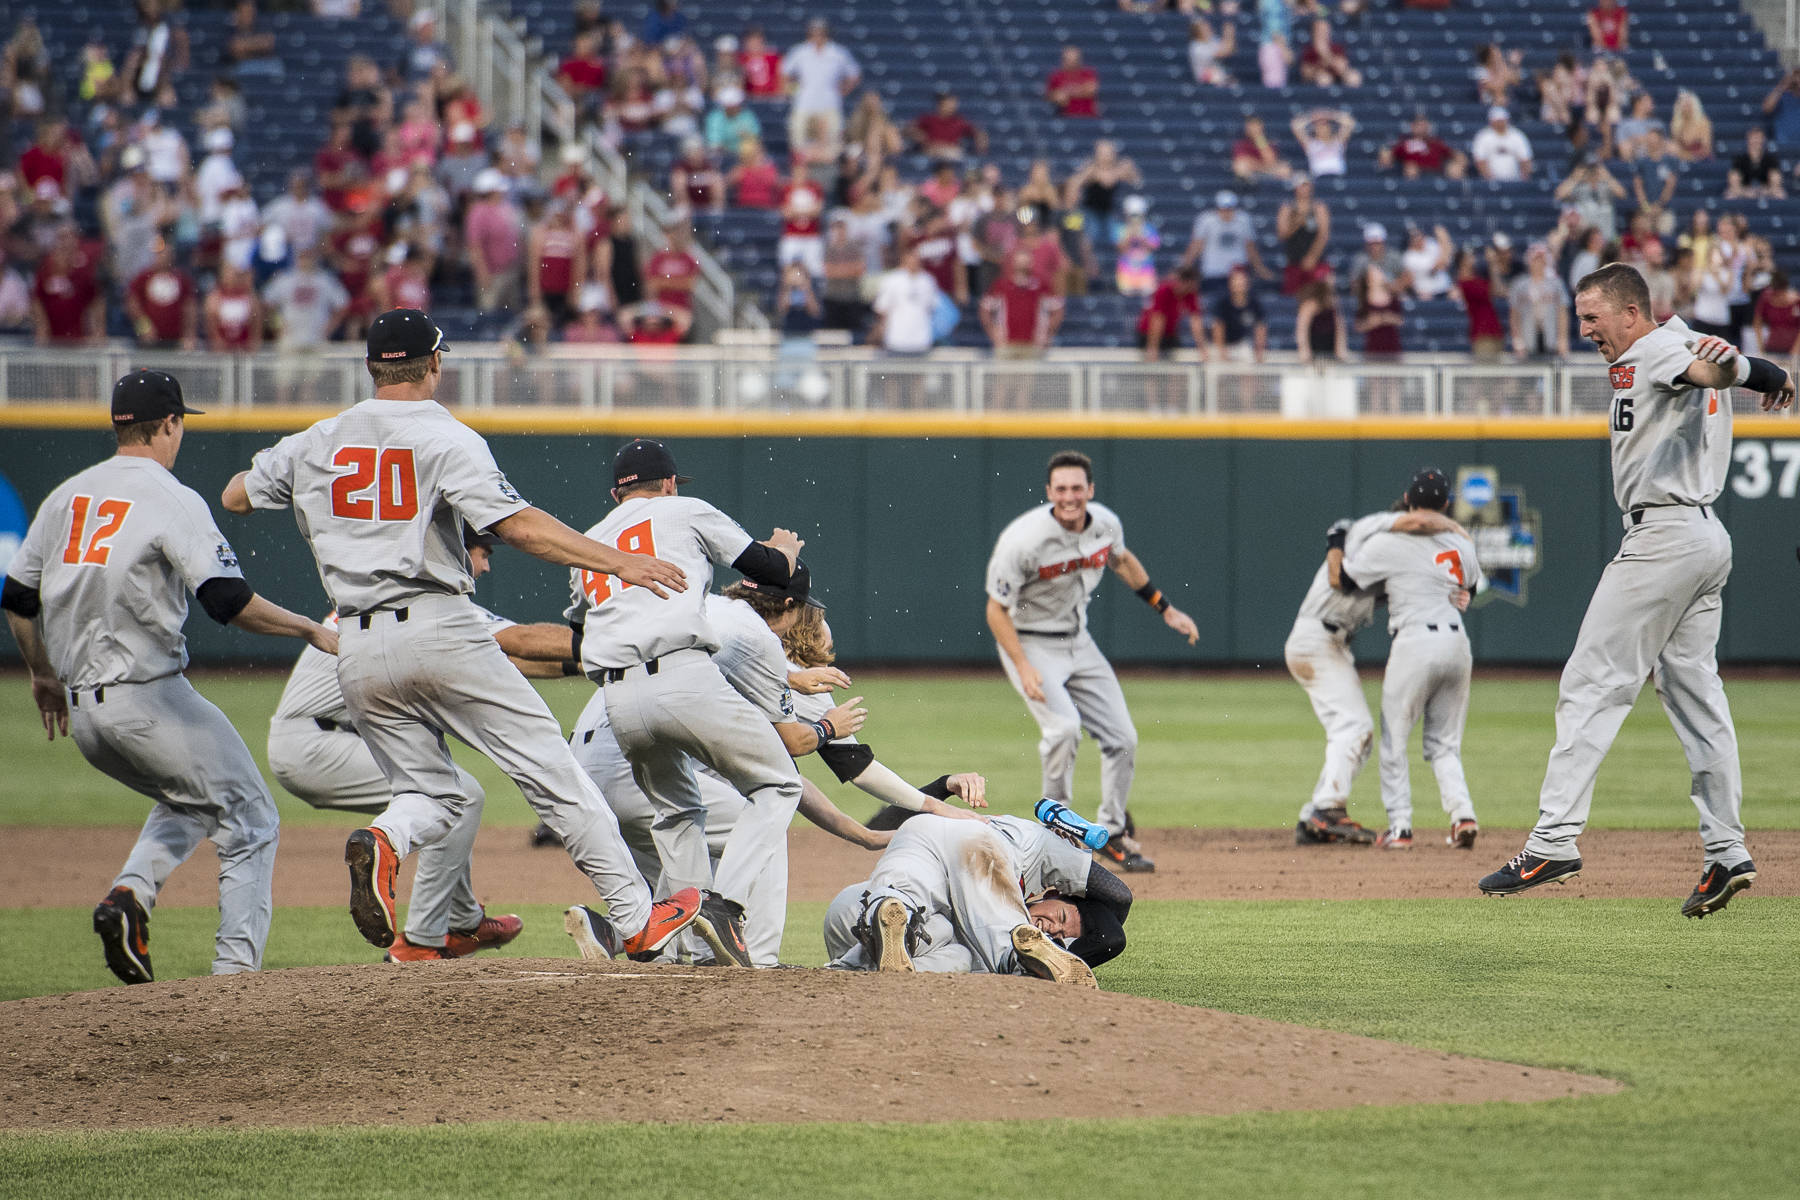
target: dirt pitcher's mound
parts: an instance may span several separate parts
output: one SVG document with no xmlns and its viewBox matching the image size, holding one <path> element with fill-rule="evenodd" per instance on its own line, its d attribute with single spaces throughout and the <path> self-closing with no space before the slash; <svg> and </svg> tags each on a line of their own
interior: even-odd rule
<svg viewBox="0 0 1800 1200">
<path fill-rule="evenodd" d="M 1613 1080 L 1482 1060 L 1130 996 L 1063 987 L 1021 977 L 845 974 L 820 970 L 743 971 L 541 960 L 461 961 L 433 965 L 324 967 L 171 982 L 0 1004 L 0 1022 L 11 1032 L 0 1065 L 0 1125 L 27 1128 L 86 1128 L 168 1124 L 387 1124 L 499 1120 L 758 1121 L 912 1121 L 1204 1114 L 1376 1105 L 1526 1101 L 1620 1090 Z"/>
</svg>

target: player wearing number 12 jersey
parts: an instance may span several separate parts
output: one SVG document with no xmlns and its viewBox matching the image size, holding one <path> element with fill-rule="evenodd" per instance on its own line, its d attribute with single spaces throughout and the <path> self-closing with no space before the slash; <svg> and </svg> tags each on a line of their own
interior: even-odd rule
<svg viewBox="0 0 1800 1200">
<path fill-rule="evenodd" d="M 484 440 L 431 399 L 441 378 L 442 334 L 421 311 L 402 309 L 383 313 L 370 327 L 367 361 L 377 395 L 258 454 L 251 469 L 230 481 L 223 502 L 233 512 L 292 507 L 339 618 L 338 680 L 353 724 L 389 782 L 393 800 L 370 827 L 353 832 L 345 849 L 351 877 L 351 915 L 366 940 L 385 948 L 396 940 L 395 877 L 404 856 L 447 837 L 472 801 L 445 744 L 448 733 L 488 756 L 510 776 L 609 904 L 608 950 L 651 955 L 693 921 L 699 909 L 697 892 L 653 904 L 610 810 L 563 740 L 559 725 L 538 692 L 512 667 L 470 599 L 474 584 L 464 541 L 465 524 L 551 563 L 619 574 L 659 598 L 684 586 L 683 574 L 669 564 L 596 545 L 521 498 L 499 470 Z"/>
<path fill-rule="evenodd" d="M 1385 590 L 1389 609 L 1389 631 L 1393 638 L 1383 682 L 1380 778 L 1389 827 L 1377 840 L 1379 847 L 1409 849 L 1414 836 L 1407 747 L 1413 727 L 1424 719 L 1423 753 L 1437 779 L 1442 806 L 1450 818 L 1450 845 L 1471 848 L 1479 828 L 1459 755 L 1469 702 L 1472 656 L 1462 612 L 1482 578 L 1474 547 L 1467 535 L 1458 529 L 1421 535 L 1386 531 L 1373 534 L 1348 553 L 1339 572 L 1343 591 Z M 1442 472 L 1427 469 L 1413 478 L 1404 496 L 1409 511 L 1443 512 L 1450 502 L 1450 484 Z"/>
</svg>

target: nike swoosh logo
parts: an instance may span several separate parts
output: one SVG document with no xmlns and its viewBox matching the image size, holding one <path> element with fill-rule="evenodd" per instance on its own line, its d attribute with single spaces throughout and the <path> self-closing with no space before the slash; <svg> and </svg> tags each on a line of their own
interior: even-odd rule
<svg viewBox="0 0 1800 1200">
<path fill-rule="evenodd" d="M 1545 860 L 1529 871 L 1520 871 L 1521 880 L 1528 880 L 1533 878 L 1549 865 L 1551 860 Z"/>
</svg>

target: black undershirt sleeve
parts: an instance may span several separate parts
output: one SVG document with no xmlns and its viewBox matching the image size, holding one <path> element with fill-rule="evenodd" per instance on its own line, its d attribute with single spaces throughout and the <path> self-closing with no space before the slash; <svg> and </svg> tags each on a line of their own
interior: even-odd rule
<svg viewBox="0 0 1800 1200">
<path fill-rule="evenodd" d="M 922 786 L 917 789 L 924 794 L 940 801 L 947 802 L 951 799 L 952 794 L 948 787 L 949 775 L 945 775 L 928 784 Z"/>
<path fill-rule="evenodd" d="M 1353 593 L 1360 589 L 1356 581 L 1340 568 L 1339 577 L 1340 577 L 1339 590 L 1346 593 Z"/>
<path fill-rule="evenodd" d="M 786 554 L 757 542 L 753 542 L 730 564 L 733 568 L 755 583 L 784 588 L 792 578 Z"/>
<path fill-rule="evenodd" d="M 1117 917 L 1122 924 L 1127 918 L 1134 898 L 1130 888 L 1114 874 L 1097 863 L 1091 863 L 1086 886 L 1086 898 L 1106 905 Z"/>
<path fill-rule="evenodd" d="M 572 632 L 572 647 L 571 658 L 578 663 L 582 660 L 582 647 L 585 629 L 584 622 L 569 621 Z"/>
<path fill-rule="evenodd" d="M 30 588 L 8 575 L 0 589 L 0 608 L 13 612 L 27 619 L 35 619 L 41 610 L 41 596 L 38 589 Z"/>
<path fill-rule="evenodd" d="M 846 744 L 829 741 L 818 747 L 817 753 L 822 762 L 833 772 L 839 782 L 848 783 L 858 777 L 874 760 L 872 749 L 862 743 Z"/>
<path fill-rule="evenodd" d="M 204 582 L 196 589 L 196 596 L 209 616 L 221 625 L 229 624 L 248 604 L 256 595 L 244 579 L 231 577 L 215 577 Z"/>
</svg>

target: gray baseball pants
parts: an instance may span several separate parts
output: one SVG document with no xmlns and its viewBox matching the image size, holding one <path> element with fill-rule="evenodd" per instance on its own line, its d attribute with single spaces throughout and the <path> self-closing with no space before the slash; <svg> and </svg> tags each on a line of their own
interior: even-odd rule
<svg viewBox="0 0 1800 1200">
<path fill-rule="evenodd" d="M 576 760 L 592 779 L 619 821 L 620 829 L 639 870 L 656 896 L 667 896 L 672 889 L 661 862 L 654 831 L 657 811 L 635 780 L 632 768 L 606 721 L 605 692 L 596 692 L 577 722 L 570 741 Z M 786 836 L 754 884 L 745 907 L 745 943 L 755 967 L 777 966 L 785 923 L 788 881 Z M 705 829 L 710 858 L 715 867 L 738 821 L 749 806 L 742 796 L 720 777 L 705 769 L 695 773 L 707 815 Z"/>
<path fill-rule="evenodd" d="M 359 735 L 350 729 L 323 730 L 312 720 L 272 720 L 267 750 L 270 768 L 284 788 L 314 808 L 375 814 L 385 811 L 391 798 L 388 782 Z M 405 938 L 416 945 L 444 946 L 449 930 L 472 931 L 479 925 L 484 912 L 472 889 L 472 854 L 485 800 L 484 790 L 471 774 L 457 766 L 458 779 L 471 800 L 443 840 L 420 848 L 418 868 L 407 908 Z"/>
<path fill-rule="evenodd" d="M 1285 660 L 1292 676 L 1304 688 L 1327 737 L 1325 761 L 1310 800 L 1300 808 L 1300 820 L 1306 820 L 1320 810 L 1345 810 L 1356 778 L 1367 763 L 1374 741 L 1374 726 L 1348 641 L 1343 636 L 1330 632 L 1319 619 L 1299 617 L 1284 646 Z"/>
<path fill-rule="evenodd" d="M 1026 657 L 1042 676 L 1043 702 L 1026 698 L 1016 668 L 1003 652 L 1000 657 L 1003 668 L 1042 731 L 1039 747 L 1043 768 L 1042 796 L 1073 805 L 1074 771 L 1081 730 L 1085 729 L 1099 744 L 1101 752 L 1101 800 L 1096 820 L 1116 836 L 1125 830 L 1128 801 L 1134 775 L 1138 737 L 1115 673 L 1086 630 L 1068 638 L 1019 633 Z"/>
<path fill-rule="evenodd" d="M 1649 674 L 1653 674 L 1657 693 L 1683 747 L 1691 771 L 1691 799 L 1698 811 L 1706 864 L 1730 867 L 1749 860 L 1741 818 L 1742 784 L 1735 730 L 1714 657 L 1722 613 L 1721 595 L 1732 566 L 1731 538 L 1712 511 L 1683 506 L 1645 509 L 1640 525 L 1627 516 L 1620 551 L 1603 572 L 1562 676 L 1556 711 L 1557 734 L 1540 797 L 1540 818 L 1525 848 L 1534 855 L 1559 861 L 1580 857 L 1575 841 L 1586 825 L 1597 771 Z"/>
<path fill-rule="evenodd" d="M 386 834 L 401 857 L 447 838 L 474 801 L 449 753 L 445 735 L 451 734 L 493 760 L 518 786 L 541 820 L 560 836 L 571 858 L 609 904 L 609 919 L 625 938 L 633 936 L 649 923 L 650 896 L 603 798 L 573 757 L 554 717 L 539 694 L 512 666 L 466 597 L 426 596 L 410 602 L 404 620 L 390 610 L 371 614 L 366 630 L 359 616 L 340 621 L 338 677 L 353 723 L 391 787 L 390 806 L 371 825 Z"/>
<path fill-rule="evenodd" d="M 961 970 L 1001 974 L 1018 973 L 1011 931 L 1030 921 L 1004 841 L 983 823 L 932 816 L 919 816 L 907 820 L 895 834 L 865 885 L 858 885 L 850 922 L 885 898 L 898 898 L 911 909 L 949 922 L 954 940 L 970 956 L 967 968 L 952 965 L 957 959 L 928 924 L 934 943 L 914 963 L 920 970 Z M 834 964 L 842 968 L 869 969 L 858 945 Z M 841 910 L 834 921 L 828 912 L 827 929 L 844 924 Z M 933 959 L 937 953 L 946 953 L 941 965 Z M 845 902 L 849 888 L 833 903 Z M 842 933 L 827 935 L 841 943 Z"/>
<path fill-rule="evenodd" d="M 756 882 L 786 848 L 787 829 L 799 805 L 802 787 L 797 767 L 766 716 L 731 687 L 705 651 L 685 650 L 661 657 L 653 675 L 642 664 L 625 670 L 620 680 L 603 684 L 608 722 L 640 788 L 656 809 L 652 831 L 669 888 L 707 888 L 749 910 Z M 708 844 L 708 808 L 698 779 L 700 766 L 709 767 L 746 800 L 727 838 L 714 871 Z"/>
<path fill-rule="evenodd" d="M 854 932 L 854 927 L 864 917 L 865 907 L 872 906 L 873 894 L 868 880 L 844 888 L 828 906 L 824 924 L 824 941 L 831 968 L 849 970 L 874 970 L 874 964 L 869 961 Z M 933 912 L 928 915 L 921 929 L 926 938 L 911 956 L 915 969 L 922 972 L 949 973 L 970 973 L 977 970 L 976 960 L 970 950 L 955 940 L 955 928 L 947 914 Z"/>
<path fill-rule="evenodd" d="M 252 756 L 231 721 L 179 674 L 146 683 L 116 684 L 71 696 L 70 732 L 85 758 L 100 771 L 156 802 L 114 886 L 128 886 L 147 910 L 152 909 L 163 882 L 207 839 L 213 842 L 219 857 L 219 920 L 212 974 L 231 974 L 259 969 L 272 918 L 272 875 L 278 840 L 278 811 Z"/>
<path fill-rule="evenodd" d="M 1470 644 L 1459 622 L 1406 626 L 1394 636 L 1383 680 L 1380 770 L 1382 797 L 1391 831 L 1412 830 L 1413 814 L 1407 746 L 1414 726 L 1423 721 L 1423 757 L 1434 769 L 1442 806 L 1452 822 L 1476 819 L 1459 755 L 1468 709 L 1472 660 Z"/>
</svg>

